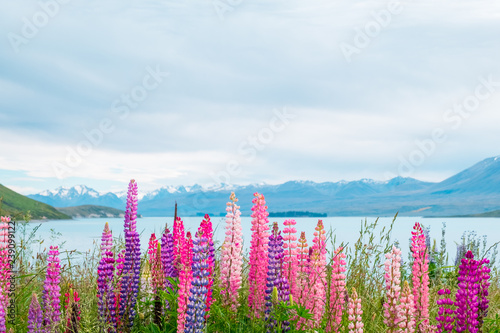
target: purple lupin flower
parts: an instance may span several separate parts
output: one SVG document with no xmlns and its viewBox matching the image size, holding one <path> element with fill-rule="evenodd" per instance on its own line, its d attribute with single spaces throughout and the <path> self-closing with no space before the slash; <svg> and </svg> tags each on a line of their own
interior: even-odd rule
<svg viewBox="0 0 500 333">
<path fill-rule="evenodd" d="M 41 332 L 42 328 L 43 320 L 43 313 L 37 297 L 35 293 L 33 293 L 30 305 L 28 312 L 28 333 L 37 333 Z"/>
<path fill-rule="evenodd" d="M 44 314 L 43 326 L 46 331 L 51 332 L 55 331 L 60 321 L 60 289 L 59 285 L 60 279 L 60 263 L 58 246 L 50 246 L 50 250 L 48 254 L 47 263 L 48 261 L 46 277 L 44 284 L 42 299 L 42 303 Z"/>
<path fill-rule="evenodd" d="M 277 300 L 285 302 L 289 300 L 289 286 L 286 277 L 282 275 L 282 268 L 284 255 L 283 244 L 283 239 L 279 230 L 277 222 L 274 222 L 272 232 L 269 238 L 268 249 L 268 268 L 267 275 L 265 303 L 266 307 L 265 314 L 267 323 L 267 331 L 271 332 L 276 328 L 277 324 L 276 320 L 272 317 L 273 299 L 273 289 L 277 294 Z M 285 321 L 281 324 L 283 333 L 290 330 L 289 321 Z"/>
<path fill-rule="evenodd" d="M 438 315 L 436 319 L 438 322 L 437 328 L 439 333 L 445 333 L 452 332 L 453 328 L 454 316 L 453 318 L 454 311 L 451 307 L 454 303 L 452 299 L 448 296 L 452 293 L 449 289 L 442 289 L 438 291 L 438 295 L 442 297 L 437 300 L 437 305 L 439 306 Z"/>
<path fill-rule="evenodd" d="M 111 251 L 112 245 L 112 234 L 108 223 L 106 222 L 102 236 L 101 247 L 101 257 L 98 268 L 98 289 L 97 293 L 98 301 L 98 308 L 101 321 L 104 325 L 110 324 L 114 327 L 116 324 L 116 298 L 113 285 L 114 273 L 114 267 L 115 261 L 113 252 Z"/>
<path fill-rule="evenodd" d="M 175 259 L 174 244 L 174 240 L 173 235 L 167 227 L 166 227 L 161 239 L 161 257 L 164 273 L 166 279 L 170 277 L 172 278 L 176 276 L 175 271 L 174 263 Z M 166 285 L 171 286 L 167 279 Z"/>
<path fill-rule="evenodd" d="M 489 281 L 490 275 L 490 268 L 486 265 L 491 262 L 485 258 L 480 261 L 479 272 L 479 293 L 478 298 L 479 298 L 478 302 L 479 312 L 478 316 L 479 328 L 481 328 L 483 324 L 484 318 L 488 315 L 489 300 L 486 298 L 489 294 L 488 289 L 490 285 Z"/>
<path fill-rule="evenodd" d="M 129 332 L 132 325 L 136 314 L 135 309 L 139 289 L 140 271 L 140 257 L 141 255 L 139 235 L 136 228 L 137 208 L 138 195 L 137 184 L 135 180 L 131 180 L 128 190 L 127 199 L 127 205 L 125 213 L 124 229 L 125 237 L 125 257 L 122 274 L 119 308 L 119 315 L 121 319 L 121 330 L 125 332 Z"/>
<path fill-rule="evenodd" d="M 468 251 L 463 259 L 461 259 L 461 264 L 459 267 L 458 287 L 455 304 L 457 306 L 455 318 L 455 328 L 456 332 L 463 332 L 467 330 L 470 333 L 478 333 L 478 312 L 479 308 L 478 297 L 480 286 L 479 284 L 481 276 L 478 269 L 479 267 L 479 262 L 475 260 L 472 252 Z"/>
<path fill-rule="evenodd" d="M 205 326 L 205 314 L 207 310 L 207 298 L 209 286 L 209 263 L 210 253 L 208 240 L 200 230 L 193 241 L 193 258 L 192 265 L 193 279 L 191 283 L 189 302 L 187 307 L 186 316 L 185 332 L 192 333 L 203 333 Z"/>
</svg>

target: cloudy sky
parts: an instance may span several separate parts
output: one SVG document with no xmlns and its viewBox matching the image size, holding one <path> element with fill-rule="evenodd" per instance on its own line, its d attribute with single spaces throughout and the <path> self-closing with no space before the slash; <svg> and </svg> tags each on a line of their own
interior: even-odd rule
<svg viewBox="0 0 500 333">
<path fill-rule="evenodd" d="M 500 123 L 500 3 L 488 0 L 396 1 L 319 0 L 239 0 L 167 1 L 26 0 L 1 2 L 0 20 L 0 183 L 26 194 L 62 186 L 86 184 L 100 191 L 125 190 L 128 180 L 135 177 L 143 191 L 169 185 L 275 183 L 294 180 L 332 181 L 368 178 L 383 180 L 399 175 L 438 182 L 487 157 L 500 155 L 498 127 Z"/>
</svg>

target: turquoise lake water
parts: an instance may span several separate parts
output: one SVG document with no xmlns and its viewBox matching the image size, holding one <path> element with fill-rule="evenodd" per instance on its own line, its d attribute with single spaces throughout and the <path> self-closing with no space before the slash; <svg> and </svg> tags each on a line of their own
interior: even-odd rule
<svg viewBox="0 0 500 333">
<path fill-rule="evenodd" d="M 391 235 L 391 240 L 398 240 L 403 252 L 403 258 L 407 258 L 412 228 L 415 222 L 419 222 L 430 229 L 431 238 L 436 239 L 438 247 L 441 239 L 442 222 L 446 222 L 446 241 L 451 264 L 456 256 L 456 243 L 459 242 L 464 232 L 475 231 L 478 236 L 487 236 L 488 247 L 500 241 L 500 218 L 435 218 L 397 217 Z M 33 245 L 34 252 L 42 250 L 50 245 L 62 245 L 62 250 L 71 250 L 86 251 L 93 248 L 96 244 L 100 244 L 100 237 L 106 221 L 108 221 L 114 237 L 123 237 L 123 218 L 109 218 L 105 219 L 81 219 L 38 222 L 30 222 L 29 229 L 41 224 L 36 237 L 44 240 L 42 244 Z M 364 217 L 328 217 L 322 219 L 327 231 L 331 230 L 336 238 L 336 246 L 343 242 L 352 247 L 359 237 L 360 227 Z M 171 230 L 173 222 L 173 217 L 146 217 L 137 219 L 137 227 L 141 235 L 141 246 L 145 249 L 150 236 L 154 231 L 158 238 L 167 222 Z M 309 246 L 312 245 L 313 234 L 318 218 L 296 218 L 297 238 L 305 230 Z M 215 241 L 220 245 L 224 238 L 225 218 L 217 217 L 212 219 Z M 245 251 L 248 251 L 251 237 L 251 217 L 242 217 L 242 223 Z M 188 217 L 183 219 L 187 231 L 195 231 L 202 219 L 201 217 Z M 381 217 L 376 235 L 378 237 L 384 226 L 389 226 L 393 217 Z M 270 218 L 271 222 L 278 221 L 282 230 L 284 218 Z M 16 238 L 18 242 L 22 236 L 18 227 Z M 374 222 L 377 218 L 367 217 L 368 222 Z M 333 244 L 329 243 L 329 250 L 333 250 Z"/>
</svg>

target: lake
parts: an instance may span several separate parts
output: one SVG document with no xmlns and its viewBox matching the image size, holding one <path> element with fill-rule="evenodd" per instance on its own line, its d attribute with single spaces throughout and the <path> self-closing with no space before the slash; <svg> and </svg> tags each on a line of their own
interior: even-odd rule
<svg viewBox="0 0 500 333">
<path fill-rule="evenodd" d="M 409 240 L 414 223 L 419 222 L 430 229 L 431 238 L 436 239 L 438 248 L 441 238 L 442 223 L 446 222 L 446 239 L 450 262 L 452 264 L 456 254 L 456 243 L 460 241 L 463 233 L 467 231 L 475 231 L 478 236 L 486 235 L 488 246 L 500 241 L 500 218 L 436 218 L 398 217 L 394 225 L 391 239 L 398 240 L 403 251 L 404 261 L 408 256 Z M 86 251 L 94 247 L 94 243 L 100 244 L 101 235 L 105 222 L 109 222 L 114 237 L 123 236 L 123 218 L 94 219 L 81 219 L 38 222 L 34 221 L 29 224 L 29 229 L 41 224 L 36 237 L 46 240 L 42 244 L 34 247 L 35 252 L 51 245 L 62 245 L 62 250 L 71 250 Z M 352 246 L 359 237 L 360 227 L 364 217 L 328 217 L 322 219 L 327 231 L 332 230 L 336 238 L 336 245 L 345 242 Z M 145 250 L 151 233 L 155 232 L 160 238 L 166 222 L 172 231 L 173 217 L 144 217 L 137 220 L 137 228 L 141 235 L 141 247 Z M 297 238 L 301 231 L 306 231 L 308 246 L 312 245 L 313 234 L 318 218 L 296 218 Z M 212 219 L 215 241 L 221 244 L 224 238 L 225 217 L 216 217 Z M 248 251 L 251 237 L 251 217 L 242 217 L 242 223 L 245 251 Z M 196 231 L 202 219 L 201 217 L 187 217 L 183 219 L 187 231 Z M 383 226 L 389 226 L 393 217 L 381 217 L 377 231 L 381 231 Z M 283 222 L 286 218 L 270 218 L 271 222 L 276 221 L 280 223 L 280 229 L 283 229 Z M 377 218 L 367 217 L 368 222 L 374 222 Z M 22 236 L 18 230 L 17 240 Z M 334 247 L 330 243 L 329 251 Z"/>
</svg>

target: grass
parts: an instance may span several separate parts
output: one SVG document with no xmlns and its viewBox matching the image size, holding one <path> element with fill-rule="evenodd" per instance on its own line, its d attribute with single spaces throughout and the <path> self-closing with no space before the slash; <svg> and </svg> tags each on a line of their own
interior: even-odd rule
<svg viewBox="0 0 500 333">
<path fill-rule="evenodd" d="M 385 296 L 383 267 L 385 259 L 384 254 L 390 251 L 393 245 L 390 238 L 392 226 L 379 229 L 378 220 L 369 223 L 366 219 L 360 230 L 358 240 L 353 244 L 343 244 L 347 258 L 347 283 L 346 290 L 350 291 L 354 286 L 362 300 L 365 332 L 385 332 L 383 313 L 383 305 Z M 18 265 L 16 302 L 17 314 L 13 327 L 16 332 L 26 332 L 27 313 L 32 292 L 41 295 L 45 272 L 48 246 L 44 240 L 37 239 L 37 227 L 29 232 L 28 221 L 18 222 L 17 240 L 19 249 L 16 260 Z M 64 251 L 60 254 L 62 268 L 61 287 L 62 296 L 72 287 L 81 295 L 81 332 L 103 332 L 103 328 L 99 321 L 96 292 L 97 286 L 96 276 L 99 252 L 99 244 L 94 244 L 94 248 L 86 252 Z M 248 292 L 248 284 L 245 278 L 239 294 L 240 306 L 236 314 L 220 304 L 220 289 L 215 282 L 213 294 L 216 300 L 211 309 L 206 332 L 266 332 L 264 320 L 250 318 L 247 304 Z M 436 304 L 437 290 L 444 288 L 452 289 L 453 295 L 457 288 L 458 267 L 449 258 L 444 241 L 445 225 L 443 225 L 441 240 L 431 240 L 430 252 L 432 260 L 430 267 L 430 319 L 434 325 L 438 309 Z M 496 246 L 488 249 L 484 240 L 473 233 L 467 233 L 457 242 L 480 258 L 486 256 L 491 259 L 490 311 L 484 332 L 500 332 L 500 276 L 495 262 L 496 256 Z M 165 311 L 161 330 L 153 322 L 153 316 L 150 310 L 154 300 L 141 292 L 139 296 L 138 312 L 131 332 L 176 332 L 176 296 L 164 291 L 160 296 L 171 303 L 171 309 Z M 301 313 L 306 316 L 300 307 L 282 304 L 278 309 L 277 316 L 288 316 L 292 324 L 297 321 L 292 314 Z M 411 284 L 411 262 L 405 259 L 402 268 L 402 284 L 405 279 Z M 336 247 L 336 238 L 334 232 L 330 232 L 328 238 L 330 252 Z M 123 249 L 123 239 L 115 239 L 115 250 Z M 345 310 L 342 322 L 343 332 L 348 332 Z M 243 276 L 248 275 L 248 262 L 245 258 Z M 75 256 L 83 256 L 83 260 L 75 260 Z M 38 247 L 39 251 L 32 251 L 33 246 Z M 292 325 L 292 332 L 298 332 Z M 219 269 L 216 262 L 216 274 Z M 221 252 L 218 246 L 217 255 Z M 313 240 L 307 240 L 310 245 Z"/>
</svg>

